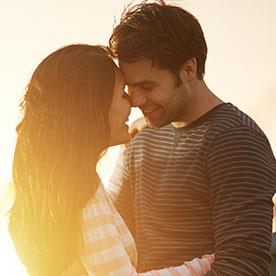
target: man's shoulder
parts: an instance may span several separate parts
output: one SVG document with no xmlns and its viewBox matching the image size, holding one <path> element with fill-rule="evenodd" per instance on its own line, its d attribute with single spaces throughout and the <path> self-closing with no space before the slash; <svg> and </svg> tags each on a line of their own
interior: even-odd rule
<svg viewBox="0 0 276 276">
<path fill-rule="evenodd" d="M 231 131 L 234 129 L 246 129 L 264 136 L 264 134 L 262 130 L 254 120 L 247 114 L 234 105 L 230 103 L 225 103 L 218 107 L 216 111 L 210 116 L 209 121 L 209 131 L 214 133 L 218 135 L 225 132 Z"/>
</svg>

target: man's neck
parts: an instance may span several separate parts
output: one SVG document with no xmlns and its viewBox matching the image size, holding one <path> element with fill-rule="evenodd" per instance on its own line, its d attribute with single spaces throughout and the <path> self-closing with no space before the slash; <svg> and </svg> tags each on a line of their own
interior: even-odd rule
<svg viewBox="0 0 276 276">
<path fill-rule="evenodd" d="M 204 81 L 202 81 L 196 85 L 193 89 L 193 93 L 186 111 L 184 115 L 183 114 L 183 119 L 177 122 L 172 122 L 172 123 L 175 128 L 179 128 L 184 127 L 190 124 L 197 119 L 212 109 L 216 106 L 224 102 L 218 98 L 206 85 Z"/>
</svg>

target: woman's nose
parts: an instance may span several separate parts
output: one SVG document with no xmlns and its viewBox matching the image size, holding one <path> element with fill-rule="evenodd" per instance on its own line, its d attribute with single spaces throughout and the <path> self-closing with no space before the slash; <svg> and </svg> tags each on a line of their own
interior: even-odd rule
<svg viewBox="0 0 276 276">
<path fill-rule="evenodd" d="M 132 106 L 133 107 L 137 107 L 141 106 L 145 103 L 146 99 L 143 93 L 140 92 L 142 91 L 138 91 L 135 89 L 129 89 L 128 92 L 130 98 L 130 102 Z"/>
</svg>

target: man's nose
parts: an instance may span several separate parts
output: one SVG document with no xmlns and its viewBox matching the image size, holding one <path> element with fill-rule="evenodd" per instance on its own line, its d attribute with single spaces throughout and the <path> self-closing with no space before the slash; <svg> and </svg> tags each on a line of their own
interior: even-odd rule
<svg viewBox="0 0 276 276">
<path fill-rule="evenodd" d="M 145 103 L 146 99 L 144 93 L 141 91 L 136 90 L 138 89 L 129 88 L 128 91 L 128 93 L 130 97 L 130 102 L 132 106 L 133 107 L 137 107 L 141 106 Z"/>
</svg>

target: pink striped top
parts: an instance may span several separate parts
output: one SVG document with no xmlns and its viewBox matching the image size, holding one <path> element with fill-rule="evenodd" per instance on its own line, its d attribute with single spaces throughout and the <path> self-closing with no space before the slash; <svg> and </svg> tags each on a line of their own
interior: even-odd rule
<svg viewBox="0 0 276 276">
<path fill-rule="evenodd" d="M 102 275 L 111 276 L 128 275 L 133 276 L 138 275 L 149 276 L 166 275 L 170 276 L 174 275 L 195 276 L 203 275 L 209 270 L 214 258 L 212 254 L 204 256 L 200 259 L 196 258 L 189 262 L 186 262 L 176 267 L 166 268 L 143 273 L 137 273 L 135 269 L 137 258 L 137 254 L 134 240 L 131 234 L 123 220 L 115 208 L 108 196 L 102 184 L 100 186 L 95 195 L 87 204 L 82 213 L 82 231 L 84 243 L 81 255 L 81 260 L 82 264 L 89 275 Z"/>
</svg>

